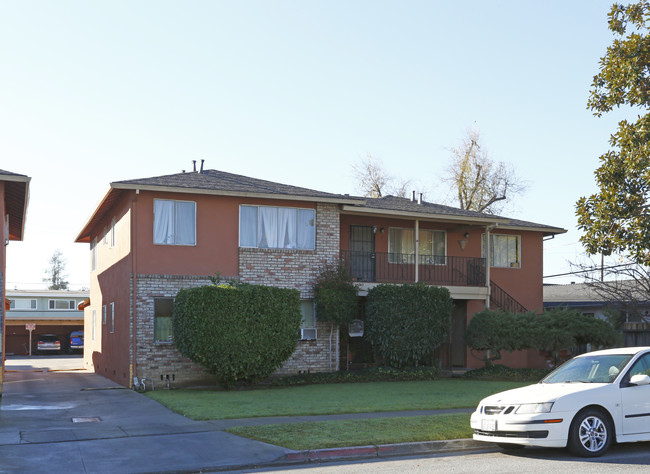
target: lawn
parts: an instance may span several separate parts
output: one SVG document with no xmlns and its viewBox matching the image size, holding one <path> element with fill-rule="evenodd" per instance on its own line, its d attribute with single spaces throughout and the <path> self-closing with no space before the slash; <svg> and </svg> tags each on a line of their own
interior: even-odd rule
<svg viewBox="0 0 650 474">
<path fill-rule="evenodd" d="M 469 414 L 451 414 L 447 415 L 367 419 L 353 420 L 254 426 L 230 428 L 226 431 L 237 435 L 296 450 L 305 450 L 352 446 L 361 446 L 413 442 L 468 438 L 472 437 L 472 431 L 469 425 Z"/>
<path fill-rule="evenodd" d="M 323 415 L 331 414 L 462 408 L 473 408 L 486 395 L 529 384 L 524 382 L 485 381 L 457 379 L 441 379 L 430 381 L 355 383 L 343 384 L 325 384 L 265 389 L 226 391 L 208 390 L 159 390 L 145 394 L 176 412 L 196 420 L 201 420 L 280 416 Z"/>
</svg>

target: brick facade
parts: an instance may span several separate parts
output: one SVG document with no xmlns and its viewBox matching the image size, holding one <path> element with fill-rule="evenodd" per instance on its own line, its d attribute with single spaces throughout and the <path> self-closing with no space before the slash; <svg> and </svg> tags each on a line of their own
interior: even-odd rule
<svg viewBox="0 0 650 474">
<path fill-rule="evenodd" d="M 212 284 L 209 276 L 149 275 L 138 275 L 136 280 L 137 292 L 136 313 L 138 317 L 136 328 L 136 376 L 153 380 L 156 386 L 166 387 L 168 379 L 171 386 L 214 380 L 201 366 L 182 356 L 172 343 L 154 342 L 154 302 L 156 298 L 174 298 L 180 289 L 197 287 Z M 244 282 L 299 290 L 302 299 L 313 299 L 313 283 L 324 263 L 334 261 L 338 256 L 340 219 L 338 206 L 334 204 L 318 204 L 316 215 L 316 250 L 256 249 L 239 249 L 239 279 Z M 317 323 L 317 339 L 312 341 L 299 341 L 296 351 L 277 373 L 320 372 L 339 369 L 338 328 L 330 335 L 330 324 Z"/>
<path fill-rule="evenodd" d="M 239 272 L 241 280 L 249 283 L 300 290 L 302 299 L 314 299 L 313 285 L 316 278 L 324 264 L 333 262 L 338 258 L 339 252 L 340 218 L 339 208 L 336 204 L 318 203 L 316 210 L 316 250 L 268 249 L 255 249 L 243 248 L 239 249 Z M 339 370 L 338 329 L 334 329 L 331 340 L 332 349 L 330 352 L 330 324 L 317 323 L 317 341 L 300 341 L 294 354 L 277 373 L 296 373 L 300 371 L 321 372 Z"/>
</svg>

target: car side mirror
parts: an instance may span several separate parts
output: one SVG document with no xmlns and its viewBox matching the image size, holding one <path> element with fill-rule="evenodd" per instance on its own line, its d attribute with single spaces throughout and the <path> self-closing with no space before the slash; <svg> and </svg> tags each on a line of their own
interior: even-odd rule
<svg viewBox="0 0 650 474">
<path fill-rule="evenodd" d="M 638 386 L 642 385 L 646 385 L 650 384 L 650 376 L 643 374 L 639 374 L 632 376 L 630 380 L 630 384 Z"/>
</svg>

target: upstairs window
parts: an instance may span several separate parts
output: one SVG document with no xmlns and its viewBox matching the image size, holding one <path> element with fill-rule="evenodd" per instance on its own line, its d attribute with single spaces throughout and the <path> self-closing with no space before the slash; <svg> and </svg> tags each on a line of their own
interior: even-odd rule
<svg viewBox="0 0 650 474">
<path fill-rule="evenodd" d="M 10 306 L 10 310 L 37 310 L 37 299 L 12 299 Z"/>
<path fill-rule="evenodd" d="M 241 205 L 240 210 L 240 247 L 294 249 L 315 249 L 315 211 L 311 209 L 261 206 L 251 206 Z"/>
<path fill-rule="evenodd" d="M 418 251 L 420 264 L 433 264 L 444 265 L 446 252 L 446 233 L 443 231 L 420 229 Z M 389 263 L 415 263 L 415 233 L 414 229 L 389 228 Z"/>
<path fill-rule="evenodd" d="M 490 267 L 515 268 L 520 268 L 521 264 L 521 241 L 520 236 L 516 235 L 500 234 L 490 234 Z M 483 234 L 482 243 L 482 254 L 484 258 L 486 254 L 485 247 L 485 234 Z"/>
<path fill-rule="evenodd" d="M 154 202 L 154 243 L 162 245 L 184 245 L 191 246 L 196 245 L 196 202 L 165 200 L 155 199 Z"/>
<path fill-rule="evenodd" d="M 75 300 L 49 300 L 49 310 L 76 310 L 76 304 Z"/>
</svg>

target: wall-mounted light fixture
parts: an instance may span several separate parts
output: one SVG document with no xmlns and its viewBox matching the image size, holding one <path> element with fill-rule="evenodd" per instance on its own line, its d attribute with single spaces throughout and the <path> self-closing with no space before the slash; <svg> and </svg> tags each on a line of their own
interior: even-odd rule
<svg viewBox="0 0 650 474">
<path fill-rule="evenodd" d="M 373 234 L 376 234 L 377 232 L 377 227 L 376 225 L 372 228 L 373 230 Z"/>
<path fill-rule="evenodd" d="M 385 232 L 385 228 L 383 227 L 380 228 L 380 233 L 384 234 L 383 233 Z"/>
<path fill-rule="evenodd" d="M 463 250 L 464 250 L 468 241 L 469 233 L 467 232 L 463 235 L 464 239 L 462 239 L 458 240 L 459 245 L 462 251 Z"/>
</svg>

